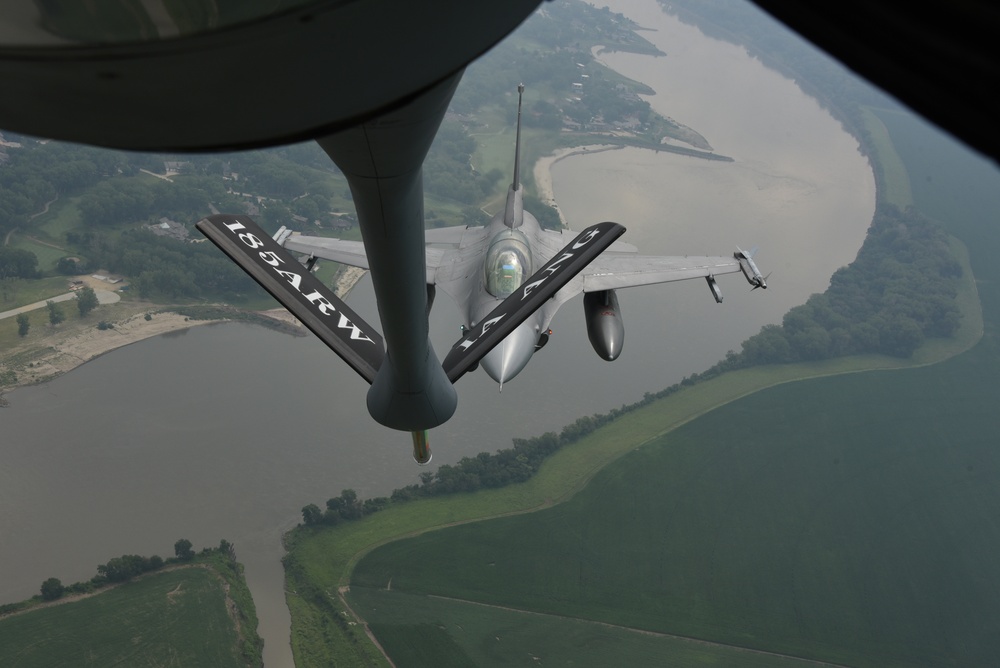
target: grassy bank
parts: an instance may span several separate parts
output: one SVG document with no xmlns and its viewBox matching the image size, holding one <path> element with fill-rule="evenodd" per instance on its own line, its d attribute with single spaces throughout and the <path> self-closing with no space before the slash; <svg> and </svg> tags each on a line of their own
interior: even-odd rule
<svg viewBox="0 0 1000 668">
<path fill-rule="evenodd" d="M 542 664 L 555 658 L 563 665 L 628 666 L 662 666 L 668 656 L 674 665 L 737 666 L 744 668 L 792 668 L 817 665 L 810 662 L 664 634 L 641 632 L 609 624 L 536 613 L 529 614 L 496 606 L 352 586 L 351 596 L 364 610 L 378 609 L 378 616 L 370 618 L 370 625 L 398 666 L 508 666 Z M 714 662 L 706 660 L 706 650 L 711 650 Z"/>
<path fill-rule="evenodd" d="M 201 559 L 198 565 L 157 572 L 85 598 L 43 606 L 0 619 L 0 665 L 26 668 L 93 665 L 170 665 L 243 668 L 260 666 L 262 642 L 256 632 L 257 620 L 251 597 L 242 576 L 242 566 L 220 558 Z"/>
</svg>

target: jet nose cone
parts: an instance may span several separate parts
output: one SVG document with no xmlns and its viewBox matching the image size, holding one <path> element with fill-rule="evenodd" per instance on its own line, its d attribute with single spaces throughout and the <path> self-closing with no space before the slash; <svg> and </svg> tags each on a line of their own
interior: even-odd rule
<svg viewBox="0 0 1000 668">
<path fill-rule="evenodd" d="M 516 329 L 487 354 L 481 361 L 481 365 L 489 376 L 499 383 L 502 389 L 503 384 L 516 376 L 526 365 L 533 354 L 538 337 L 534 328 L 528 323 L 524 323 Z"/>
</svg>

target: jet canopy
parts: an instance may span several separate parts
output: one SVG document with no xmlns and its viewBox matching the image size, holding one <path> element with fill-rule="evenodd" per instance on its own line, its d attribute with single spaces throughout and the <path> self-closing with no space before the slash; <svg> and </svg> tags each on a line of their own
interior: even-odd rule
<svg viewBox="0 0 1000 668">
<path fill-rule="evenodd" d="M 527 240 L 523 234 L 514 230 L 503 230 L 493 238 L 486 256 L 485 271 L 486 289 L 493 296 L 502 299 L 507 297 L 520 287 L 527 277 L 531 275 L 531 255 Z"/>
</svg>

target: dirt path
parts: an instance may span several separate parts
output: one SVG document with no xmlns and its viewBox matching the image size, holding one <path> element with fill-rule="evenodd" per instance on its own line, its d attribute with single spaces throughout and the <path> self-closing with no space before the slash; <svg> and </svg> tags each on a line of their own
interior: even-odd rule
<svg viewBox="0 0 1000 668">
<path fill-rule="evenodd" d="M 15 316 L 21 313 L 25 313 L 41 309 L 46 307 L 49 301 L 58 303 L 73 300 L 76 296 L 76 292 L 68 292 L 51 298 L 6 311 L 0 313 L 0 319 L 3 319 Z M 95 293 L 98 299 L 98 303 L 102 305 L 117 303 L 122 298 L 116 293 L 111 291 L 95 289 Z"/>
<path fill-rule="evenodd" d="M 338 588 L 338 599 L 357 624 L 361 625 L 370 641 L 379 651 L 383 656 L 389 665 L 395 668 L 394 663 L 370 629 L 366 621 L 357 613 L 353 609 L 347 601 L 345 595 L 349 590 L 349 586 L 343 586 Z"/>
<path fill-rule="evenodd" d="M 58 200 L 58 195 L 57 197 L 45 203 L 45 204 L 42 210 L 30 216 L 28 222 L 48 212 L 51 204 Z M 3 246 L 9 245 L 10 240 L 14 233 L 18 231 L 19 228 L 15 227 L 6 234 L 4 239 Z M 63 249 L 48 243 L 39 240 L 32 237 L 27 237 L 35 242 L 61 250 Z"/>
<path fill-rule="evenodd" d="M 29 235 L 25 235 L 25 239 L 26 238 L 35 243 L 58 250 L 65 252 L 71 252 L 66 249 L 55 244 L 41 240 L 36 237 Z"/>
<path fill-rule="evenodd" d="M 167 566 L 135 576 L 125 582 L 108 583 L 90 592 L 75 594 L 66 594 L 55 600 L 43 602 L 0 615 L 0 620 L 38 610 L 71 603 L 93 597 L 112 590 L 130 582 L 134 582 L 149 577 L 183 568 L 191 568 L 196 567 L 212 569 L 208 566 L 203 564 L 180 564 Z M 176 589 L 168 593 L 168 597 L 177 593 L 181 588 L 180 583 Z"/>
<path fill-rule="evenodd" d="M 448 601 L 507 611 L 522 614 L 594 624 L 607 628 L 627 631 L 643 635 L 677 640 L 710 647 L 728 649 L 744 653 L 781 658 L 787 660 L 798 661 L 811 666 L 820 666 L 832 668 L 850 668 L 849 666 L 800 657 L 792 655 L 706 640 L 687 636 L 651 631 L 582 618 L 541 612 L 485 603 L 457 598 L 427 594 L 428 598 Z"/>
<path fill-rule="evenodd" d="M 46 202 L 42 210 L 30 216 L 28 220 L 29 222 L 42 215 L 48 212 L 51 204 L 58 200 L 58 196 L 47 202 Z"/>
</svg>

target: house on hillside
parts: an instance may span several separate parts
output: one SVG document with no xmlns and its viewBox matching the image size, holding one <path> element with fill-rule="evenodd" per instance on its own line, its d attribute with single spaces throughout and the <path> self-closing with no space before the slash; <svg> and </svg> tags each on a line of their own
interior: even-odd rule
<svg viewBox="0 0 1000 668">
<path fill-rule="evenodd" d="M 188 229 L 183 225 L 175 221 L 169 219 L 165 217 L 161 217 L 158 223 L 147 226 L 149 230 L 158 236 L 164 236 L 173 238 L 182 241 L 187 241 L 189 234 Z"/>
</svg>

